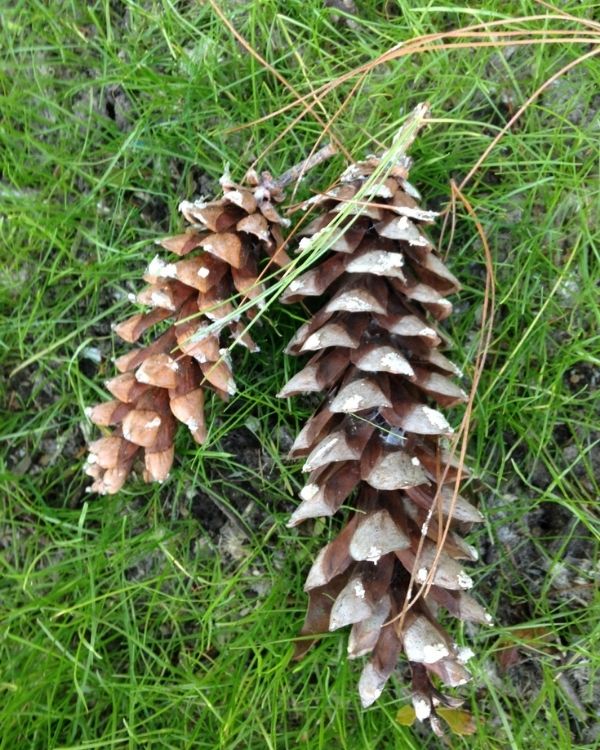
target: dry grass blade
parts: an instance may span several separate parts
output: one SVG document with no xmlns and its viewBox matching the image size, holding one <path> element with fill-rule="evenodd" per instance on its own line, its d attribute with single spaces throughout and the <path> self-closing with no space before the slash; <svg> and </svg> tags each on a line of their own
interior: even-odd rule
<svg viewBox="0 0 600 750">
<path fill-rule="evenodd" d="M 535 100 L 549 87 L 562 76 L 586 60 L 596 56 L 600 54 L 600 46 L 580 56 L 563 67 L 549 78 L 529 96 L 527 100 L 523 103 L 486 148 L 480 157 L 460 183 L 460 189 L 464 188 L 476 173 L 485 160 L 498 144 L 502 138 Z"/>
<path fill-rule="evenodd" d="M 443 50 L 513 46 L 526 46 L 532 44 L 598 44 L 598 36 L 596 27 L 587 35 L 579 35 L 575 32 L 563 29 L 544 29 L 504 30 L 503 26 L 521 25 L 536 22 L 564 21 L 566 16 L 559 14 L 541 14 L 519 18 L 507 19 L 471 25 L 449 31 L 415 37 L 400 45 L 396 46 L 369 62 L 355 68 L 305 95 L 301 95 L 293 102 L 245 125 L 230 129 L 229 133 L 259 124 L 282 114 L 298 106 L 304 106 L 304 111 L 295 119 L 296 123 L 315 107 L 311 100 L 320 100 L 344 83 L 357 76 L 364 76 L 382 64 L 410 55 Z M 462 42 L 445 42 L 441 40 L 463 38 Z M 489 41 L 477 41 L 486 37 Z M 576 19 L 581 25 L 582 19 Z"/>
</svg>

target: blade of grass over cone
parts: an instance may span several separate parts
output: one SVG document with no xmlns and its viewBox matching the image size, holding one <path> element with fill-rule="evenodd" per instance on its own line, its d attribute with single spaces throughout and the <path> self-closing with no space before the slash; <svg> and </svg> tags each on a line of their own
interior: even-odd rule
<svg viewBox="0 0 600 750">
<path fill-rule="evenodd" d="M 245 312 L 257 306 L 259 308 L 256 315 L 248 324 L 247 331 L 256 323 L 269 307 L 296 278 L 327 252 L 332 245 L 351 227 L 358 217 L 353 209 L 355 204 L 360 204 L 373 186 L 385 179 L 396 164 L 403 158 L 421 128 L 426 124 L 430 106 L 423 102 L 415 108 L 400 128 L 390 148 L 382 155 L 380 163 L 354 197 L 319 234 L 315 239 L 311 239 L 308 252 L 301 254 L 286 267 L 286 272 L 280 280 L 268 285 L 264 292 L 253 299 L 241 302 L 237 308 L 236 314 Z M 212 329 L 216 330 L 217 326 L 208 326 L 207 331 Z M 219 326 L 229 318 L 225 317 L 219 322 Z M 192 337 L 191 342 L 199 339 Z"/>
<path fill-rule="evenodd" d="M 379 164 L 354 197 L 318 235 L 309 242 L 310 252 L 300 255 L 288 265 L 283 276 L 275 273 L 265 277 L 259 276 L 257 284 L 262 280 L 269 282 L 260 294 L 250 299 L 236 294 L 231 299 L 236 301 L 241 299 L 231 314 L 207 326 L 202 332 L 192 335 L 188 341 L 193 343 L 218 330 L 236 317 L 254 309 L 259 308 L 253 318 L 247 322 L 242 335 L 250 331 L 252 327 L 268 310 L 270 306 L 296 278 L 310 268 L 312 264 L 326 253 L 333 244 L 352 226 L 359 216 L 353 209 L 355 205 L 360 205 L 373 186 L 378 183 L 384 181 L 394 166 L 405 157 L 407 152 L 420 130 L 427 122 L 430 106 L 426 103 L 421 103 L 415 107 L 395 136 L 392 145 L 382 156 Z M 237 337 L 224 351 L 228 354 L 238 342 Z M 308 157 L 307 161 L 312 161 L 314 157 Z M 293 230 L 288 240 L 295 234 Z M 291 175 L 295 170 L 289 170 Z"/>
</svg>

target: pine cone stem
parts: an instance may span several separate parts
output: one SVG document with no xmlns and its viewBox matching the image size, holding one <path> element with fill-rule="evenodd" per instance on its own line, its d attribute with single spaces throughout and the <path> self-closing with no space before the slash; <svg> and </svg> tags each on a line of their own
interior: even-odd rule
<svg viewBox="0 0 600 750">
<path fill-rule="evenodd" d="M 430 114 L 430 105 L 426 102 L 417 105 L 397 132 L 393 139 L 393 149 L 397 157 L 406 154 L 417 137 L 420 130 L 425 126 Z"/>
<path fill-rule="evenodd" d="M 273 181 L 273 186 L 279 189 L 283 189 L 292 183 L 302 179 L 306 172 L 330 158 L 337 153 L 337 148 L 332 144 L 327 144 L 313 154 L 286 171 L 278 178 Z"/>
</svg>

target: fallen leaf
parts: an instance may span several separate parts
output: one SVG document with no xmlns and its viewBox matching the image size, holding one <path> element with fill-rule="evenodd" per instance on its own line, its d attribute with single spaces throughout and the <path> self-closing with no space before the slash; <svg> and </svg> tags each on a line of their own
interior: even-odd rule
<svg viewBox="0 0 600 750">
<path fill-rule="evenodd" d="M 395 718 L 397 723 L 403 726 L 412 726 L 416 720 L 416 716 L 415 711 L 412 705 L 406 705 L 401 708 L 398 711 Z"/>
<path fill-rule="evenodd" d="M 461 709 L 440 707 L 436 709 L 436 713 L 444 719 L 453 733 L 460 735 L 469 735 L 475 733 L 476 726 L 472 716 L 469 712 Z"/>
<path fill-rule="evenodd" d="M 501 670 L 504 671 L 520 662 L 519 648 L 530 648 L 549 653 L 555 649 L 551 642 L 556 638 L 551 631 L 542 626 L 536 626 L 528 628 L 519 628 L 511 631 L 509 636 L 503 637 L 499 639 L 496 645 L 498 662 Z"/>
</svg>

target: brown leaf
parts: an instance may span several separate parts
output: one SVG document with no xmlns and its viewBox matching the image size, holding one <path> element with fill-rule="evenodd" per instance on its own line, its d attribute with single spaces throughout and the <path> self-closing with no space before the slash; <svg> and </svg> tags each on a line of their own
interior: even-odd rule
<svg viewBox="0 0 600 750">
<path fill-rule="evenodd" d="M 147 359 L 157 354 L 168 352 L 173 348 L 176 342 L 175 331 L 172 326 L 161 336 L 148 346 L 143 348 L 133 350 L 115 360 L 115 365 L 118 370 L 123 373 L 136 368 Z"/>
<path fill-rule="evenodd" d="M 223 199 L 243 209 L 246 213 L 251 214 L 257 210 L 257 204 L 252 192 L 250 190 L 242 188 L 238 188 L 230 191 L 225 191 L 223 195 Z"/>
<path fill-rule="evenodd" d="M 411 612 L 405 619 L 401 630 L 398 634 L 402 638 L 404 651 L 409 661 L 429 665 L 446 658 L 451 654 L 451 645 L 441 630 L 424 615 L 418 614 L 413 617 Z M 399 621 L 394 625 L 400 625 Z"/>
<path fill-rule="evenodd" d="M 383 342 L 365 343 L 351 353 L 350 358 L 357 368 L 365 372 L 387 372 L 387 373 L 404 375 L 412 378 L 415 373 L 409 362 L 397 347 Z"/>
<path fill-rule="evenodd" d="M 451 591 L 434 585 L 430 587 L 428 597 L 447 610 L 453 616 L 465 621 L 478 623 L 488 625 L 492 625 L 492 619 L 482 606 L 472 597 L 464 591 Z"/>
<path fill-rule="evenodd" d="M 394 277 L 406 281 L 406 278 L 402 269 L 404 265 L 404 257 L 402 253 L 387 252 L 380 249 L 371 249 L 359 253 L 355 253 L 348 257 L 346 264 L 346 272 L 351 273 L 359 274 L 367 273 L 379 276 Z"/>
<path fill-rule="evenodd" d="M 347 498 L 359 481 L 359 466 L 357 462 L 337 462 L 329 465 L 312 473 L 307 484 L 303 488 L 300 493 L 302 502 L 296 509 L 288 521 L 287 527 L 294 527 L 306 519 L 333 515 Z"/>
<path fill-rule="evenodd" d="M 411 337 L 419 337 L 431 346 L 436 346 L 442 341 L 435 329 L 415 315 L 376 315 L 376 320 L 381 326 L 390 332 L 400 336 Z"/>
<path fill-rule="evenodd" d="M 331 387 L 342 375 L 348 366 L 348 354 L 342 349 L 335 349 L 329 353 L 318 352 L 301 371 L 292 378 L 277 395 L 282 398 L 305 392 L 324 390 Z"/>
<path fill-rule="evenodd" d="M 347 212 L 350 215 L 357 215 L 363 217 L 367 217 L 374 221 L 379 221 L 382 217 L 385 211 L 377 206 L 369 204 L 363 201 L 359 202 L 347 201 L 349 202 L 344 202 L 338 203 L 331 209 L 333 213 Z"/>
<path fill-rule="evenodd" d="M 371 660 L 364 667 L 359 680 L 358 690 L 363 707 L 368 707 L 379 697 L 385 685 L 396 665 L 401 648 L 401 644 L 392 627 L 388 626 L 381 629 Z"/>
<path fill-rule="evenodd" d="M 519 662 L 521 658 L 518 649 L 530 649 L 547 653 L 552 653 L 556 648 L 556 635 L 545 626 L 533 626 L 513 629 L 505 636 L 500 638 L 496 644 L 497 659 L 501 670 L 505 671 Z"/>
<path fill-rule="evenodd" d="M 360 622 L 355 623 L 352 627 L 348 643 L 348 658 L 352 659 L 360 657 L 372 651 L 376 644 L 382 627 L 389 618 L 391 605 L 390 597 L 387 594 L 380 597 L 377 601 L 372 615 Z M 381 564 L 385 558 L 382 558 Z"/>
<path fill-rule="evenodd" d="M 105 382 L 106 389 L 117 399 L 123 402 L 132 403 L 136 401 L 144 391 L 148 390 L 148 386 L 140 383 L 136 380 L 134 372 L 126 372 Z"/>
<path fill-rule="evenodd" d="M 254 299 L 259 296 L 264 292 L 264 286 L 258 281 L 258 274 L 255 268 L 248 268 L 247 266 L 239 269 L 231 269 L 232 277 L 235 288 L 245 299 Z M 259 302 L 259 306 L 262 304 Z"/>
<path fill-rule="evenodd" d="M 374 277 L 362 277 L 358 280 L 343 285 L 338 292 L 324 308 L 326 312 L 342 311 L 352 313 L 376 313 L 385 314 L 387 310 L 387 303 L 388 293 L 383 281 Z"/>
<path fill-rule="evenodd" d="M 348 382 L 340 388 L 330 405 L 330 409 L 334 412 L 346 413 L 349 414 L 374 408 L 389 407 L 391 404 L 379 381 L 375 377 L 369 376 L 367 377 L 357 378 Z"/>
<path fill-rule="evenodd" d="M 320 550 L 315 561 L 308 574 L 304 587 L 306 591 L 325 585 L 335 577 L 344 572 L 352 562 L 352 558 L 349 552 L 349 545 L 357 525 L 358 516 L 354 515 L 334 540 Z"/>
<path fill-rule="evenodd" d="M 467 394 L 450 380 L 439 373 L 424 368 L 414 367 L 414 384 L 421 388 L 440 404 L 444 406 L 452 406 L 468 400 Z"/>
<path fill-rule="evenodd" d="M 87 411 L 88 418 L 95 424 L 99 426 L 106 426 L 119 424 L 131 409 L 131 406 L 119 400 L 111 400 L 111 401 L 96 405 Z"/>
<path fill-rule="evenodd" d="M 215 363 L 211 362 L 200 365 L 204 377 L 225 397 L 235 394 L 236 390 L 236 385 L 229 364 L 222 359 Z"/>
<path fill-rule="evenodd" d="M 303 353 L 307 351 L 317 351 L 329 347 L 335 346 L 347 348 L 356 348 L 360 342 L 360 336 L 357 337 L 349 327 L 345 321 L 332 321 L 324 325 L 306 337 L 299 351 Z"/>
<path fill-rule="evenodd" d="M 88 460 L 91 464 L 95 463 L 104 469 L 111 469 L 125 464 L 134 456 L 138 449 L 138 446 L 116 435 L 112 435 L 92 442 L 89 446 L 90 456 Z"/>
<path fill-rule="evenodd" d="M 328 632 L 330 614 L 335 599 L 346 583 L 349 573 L 347 572 L 334 578 L 324 585 L 310 590 L 308 594 L 309 601 L 304 623 L 299 635 L 316 635 Z M 312 639 L 298 639 L 295 644 L 294 655 L 295 660 L 302 658 L 316 640 Z"/>
<path fill-rule="evenodd" d="M 416 201 L 404 191 L 399 190 L 394 196 L 390 204 L 388 204 L 389 209 L 400 215 L 407 216 L 408 218 L 422 222 L 431 222 L 439 215 L 438 212 L 421 209 Z"/>
<path fill-rule="evenodd" d="M 332 631 L 351 624 L 365 620 L 373 614 L 373 606 L 367 595 L 362 577 L 358 569 L 337 596 L 333 605 L 330 616 L 329 626 L 329 630 Z"/>
<path fill-rule="evenodd" d="M 454 496 L 453 488 L 443 486 L 438 494 L 436 487 L 430 487 L 420 486 L 415 488 L 409 487 L 405 488 L 406 495 L 419 506 L 428 510 L 432 507 L 435 498 L 435 504 L 436 510 L 441 509 L 442 514 L 447 517 L 452 509 L 452 516 L 454 520 L 470 523 L 483 522 L 483 515 L 472 505 L 460 495 Z"/>
<path fill-rule="evenodd" d="M 337 426 L 345 419 L 344 415 L 333 414 L 326 403 L 307 422 L 296 438 L 288 455 L 290 459 L 308 455 L 315 444 L 326 435 L 329 431 Z"/>
<path fill-rule="evenodd" d="M 369 224 L 368 220 L 360 218 L 353 222 L 352 226 L 341 232 L 338 237 L 334 232 L 336 239 L 330 247 L 331 250 L 344 253 L 352 253 L 360 244 L 368 228 Z M 335 217 L 334 213 L 329 213 L 315 219 L 300 232 L 301 236 L 312 236 L 330 224 Z"/>
<path fill-rule="evenodd" d="M 350 542 L 349 549 L 350 554 L 355 561 L 367 560 L 377 563 L 379 559 L 388 553 L 406 549 L 410 547 L 410 540 L 405 530 L 398 526 L 387 510 L 382 509 L 362 515 Z"/>
<path fill-rule="evenodd" d="M 271 241 L 268 221 L 259 213 L 253 213 L 252 215 L 246 216 L 239 221 L 236 226 L 236 229 L 253 235 L 263 242 L 267 243 Z"/>
<path fill-rule="evenodd" d="M 380 236 L 395 240 L 399 240 L 418 247 L 429 247 L 431 246 L 427 238 L 423 236 L 413 222 L 406 216 L 397 216 L 393 214 L 388 214 L 382 221 L 375 225 L 375 229 Z"/>
<path fill-rule="evenodd" d="M 137 296 L 137 301 L 141 304 L 147 305 L 154 308 L 162 308 L 167 311 L 174 312 L 178 311 L 187 299 L 194 294 L 194 289 L 176 280 L 169 280 L 167 281 L 160 281 L 150 285 L 142 290 Z"/>
<path fill-rule="evenodd" d="M 452 312 L 452 304 L 447 300 L 433 287 L 423 283 L 417 283 L 413 285 L 405 284 L 397 278 L 390 278 L 388 282 L 409 300 L 418 302 L 438 320 L 443 320 L 449 316 Z"/>
<path fill-rule="evenodd" d="M 202 443 L 206 436 L 206 431 L 204 415 L 204 393 L 202 388 L 197 388 L 184 394 L 170 398 L 170 407 L 172 412 L 177 419 L 187 425 L 197 442 Z"/>
<path fill-rule="evenodd" d="M 234 314 L 234 309 L 233 304 L 229 301 L 230 291 L 227 285 L 220 284 L 210 288 L 205 292 L 198 293 L 197 302 L 198 310 L 211 320 L 216 321 Z"/>
<path fill-rule="evenodd" d="M 285 226 L 289 225 L 289 220 L 282 218 L 277 211 L 272 203 L 268 200 L 261 200 L 261 201 L 258 207 L 260 211 L 267 220 L 274 224 L 279 224 Z"/>
<path fill-rule="evenodd" d="M 471 677 L 470 673 L 457 661 L 453 658 L 448 658 L 435 662 L 425 664 L 426 670 L 438 676 L 443 683 L 451 687 L 458 687 L 467 683 Z"/>
<path fill-rule="evenodd" d="M 369 315 L 352 315 L 321 312 L 314 316 L 310 322 L 300 328 L 290 342 L 286 350 L 286 354 L 298 354 L 304 351 L 314 351 L 332 345 L 353 349 L 357 347 L 369 323 Z M 332 332 L 339 332 L 339 338 L 336 344 L 329 343 L 334 335 L 324 332 L 331 327 Z"/>
<path fill-rule="evenodd" d="M 208 253 L 204 253 L 188 260 L 178 262 L 174 266 L 177 279 L 189 286 L 202 292 L 206 292 L 220 281 L 229 269 L 228 265 L 218 258 Z"/>
<path fill-rule="evenodd" d="M 449 294 L 460 290 L 460 283 L 453 274 L 449 271 L 445 265 L 433 252 L 429 252 L 418 262 L 412 267 L 421 281 L 434 287 L 444 294 Z M 417 261 L 417 254 L 411 252 L 410 247 L 406 252 Z"/>
<path fill-rule="evenodd" d="M 438 411 L 426 405 L 408 401 L 395 401 L 393 409 L 382 407 L 381 413 L 389 424 L 395 427 L 399 427 L 406 431 L 421 435 L 450 435 L 453 431 L 445 417 Z"/>
<path fill-rule="evenodd" d="M 394 449 L 385 449 L 378 435 L 376 439 L 369 443 L 370 449 L 363 454 L 361 465 L 361 478 L 376 489 L 388 491 L 424 484 L 427 480 L 418 460 L 398 448 Z M 372 451 L 378 451 L 373 456 Z"/>
<path fill-rule="evenodd" d="M 371 423 L 363 421 L 357 422 L 351 419 L 346 419 L 338 429 L 329 433 L 316 445 L 307 458 L 302 471 L 312 471 L 333 462 L 359 460 L 365 447 L 375 428 Z"/>
<path fill-rule="evenodd" d="M 432 583 L 450 590 L 462 590 L 472 588 L 473 582 L 464 569 L 444 551 L 438 552 L 437 544 L 428 539 L 424 539 L 418 558 L 415 557 L 414 550 L 396 550 L 396 554 L 408 571 L 414 573 L 417 583 L 424 583 L 428 578 L 435 559 L 437 559 Z M 415 540 L 415 548 L 419 541 Z"/>
</svg>

